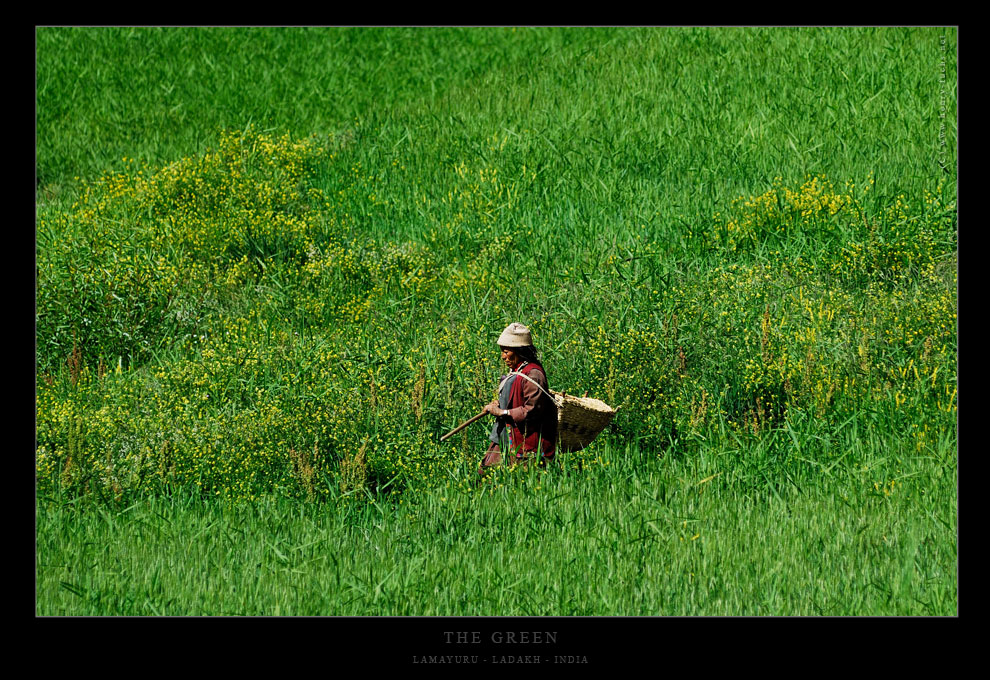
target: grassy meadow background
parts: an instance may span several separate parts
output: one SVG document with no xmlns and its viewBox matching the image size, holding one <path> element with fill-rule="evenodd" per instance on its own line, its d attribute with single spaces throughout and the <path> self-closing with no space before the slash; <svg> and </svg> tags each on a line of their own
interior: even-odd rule
<svg viewBox="0 0 990 680">
<path fill-rule="evenodd" d="M 934 28 L 37 28 L 36 598 L 39 615 L 955 615 L 957 611 L 956 416 L 956 29 Z M 481 484 L 476 473 L 490 424 L 482 421 L 442 445 L 437 439 L 491 400 L 501 371 L 494 339 L 511 320 L 530 325 L 555 389 L 597 397 L 622 408 L 612 425 L 591 446 L 546 471 L 501 470 Z"/>
</svg>

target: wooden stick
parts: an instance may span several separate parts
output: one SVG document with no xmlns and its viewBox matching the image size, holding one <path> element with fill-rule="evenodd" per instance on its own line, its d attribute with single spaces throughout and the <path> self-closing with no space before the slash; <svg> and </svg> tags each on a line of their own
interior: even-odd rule
<svg viewBox="0 0 990 680">
<path fill-rule="evenodd" d="M 445 435 L 440 438 L 441 443 L 447 439 L 483 417 L 488 412 L 483 411 L 467 421 L 463 423 Z"/>
</svg>

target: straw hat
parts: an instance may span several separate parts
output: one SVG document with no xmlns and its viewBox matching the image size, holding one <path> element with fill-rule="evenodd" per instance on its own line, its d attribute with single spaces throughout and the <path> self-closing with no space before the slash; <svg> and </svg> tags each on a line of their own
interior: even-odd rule
<svg viewBox="0 0 990 680">
<path fill-rule="evenodd" d="M 497 344 L 501 347 L 525 347 L 533 345 L 530 331 L 527 327 L 519 323 L 514 322 L 507 326 L 498 339 Z"/>
</svg>

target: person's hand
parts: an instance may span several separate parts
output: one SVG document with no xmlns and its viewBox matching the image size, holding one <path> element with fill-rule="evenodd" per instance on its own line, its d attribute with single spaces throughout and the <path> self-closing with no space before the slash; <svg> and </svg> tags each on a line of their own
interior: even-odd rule
<svg viewBox="0 0 990 680">
<path fill-rule="evenodd" d="M 497 400 L 495 400 L 488 404 L 484 407 L 484 412 L 497 416 L 499 416 L 502 414 L 502 410 Z"/>
</svg>

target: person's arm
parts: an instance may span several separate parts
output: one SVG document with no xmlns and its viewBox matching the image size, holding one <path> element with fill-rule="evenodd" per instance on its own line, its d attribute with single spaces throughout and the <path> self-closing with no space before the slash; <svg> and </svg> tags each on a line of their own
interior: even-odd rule
<svg viewBox="0 0 990 680">
<path fill-rule="evenodd" d="M 497 400 L 495 400 L 484 407 L 483 411 L 499 418 L 507 417 L 508 413 L 507 409 L 502 409 Z"/>
<path fill-rule="evenodd" d="M 527 418 L 541 414 L 542 407 L 540 398 L 542 394 L 541 388 L 548 391 L 548 384 L 545 376 L 541 370 L 534 369 L 527 376 L 540 385 L 538 386 L 521 376 L 515 378 L 522 381 L 522 404 L 513 408 L 509 409 L 509 415 L 517 426 L 521 425 Z"/>
</svg>

